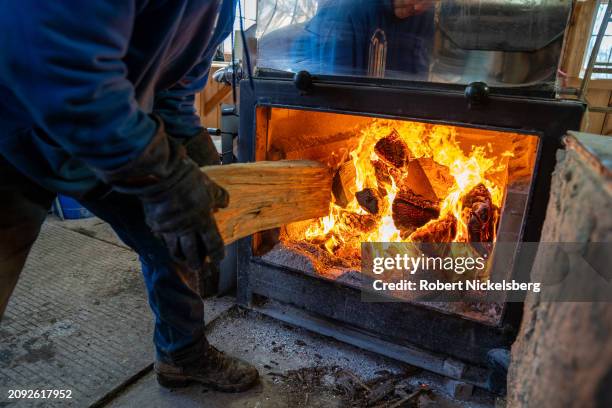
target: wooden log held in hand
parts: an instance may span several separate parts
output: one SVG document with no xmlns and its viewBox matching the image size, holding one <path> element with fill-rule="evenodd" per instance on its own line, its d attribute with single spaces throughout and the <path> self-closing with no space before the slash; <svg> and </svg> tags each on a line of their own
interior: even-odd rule
<svg viewBox="0 0 612 408">
<path fill-rule="evenodd" d="M 233 164 L 221 166 L 206 166 L 201 169 L 214 181 L 228 191 L 230 198 L 229 206 L 224 209 L 219 209 L 214 215 L 220 232 L 226 244 L 260 231 L 278 227 L 290 223 L 324 216 L 328 213 L 331 196 L 332 172 L 323 164 L 312 161 L 264 161 L 260 162 Z"/>
</svg>

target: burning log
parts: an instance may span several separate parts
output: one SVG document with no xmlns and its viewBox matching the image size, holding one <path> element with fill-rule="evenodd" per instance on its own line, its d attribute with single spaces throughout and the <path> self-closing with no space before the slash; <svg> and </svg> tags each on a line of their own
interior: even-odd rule
<svg viewBox="0 0 612 408">
<path fill-rule="evenodd" d="M 495 227 L 495 223 L 499 209 L 493 204 L 490 192 L 482 183 L 475 187 L 462 199 L 463 213 L 464 220 L 468 226 L 469 240 L 477 251 L 481 253 L 490 252 L 490 245 L 484 244 L 493 242 Z"/>
<path fill-rule="evenodd" d="M 420 163 L 419 159 L 415 159 L 413 154 L 401 138 L 398 133 L 394 130 L 387 136 L 381 139 L 375 144 L 374 149 L 380 159 L 371 162 L 374 168 L 377 181 L 379 188 L 379 192 L 384 193 L 380 190 L 386 185 L 390 185 L 393 177 L 397 183 L 401 182 L 401 189 L 410 189 L 414 194 L 419 195 L 427 200 L 437 201 L 439 197 L 434 190 L 428 176 L 424 171 Z"/>
<path fill-rule="evenodd" d="M 431 158 L 419 158 L 417 160 L 428 179 L 437 197 L 441 199 L 446 197 L 451 187 L 454 185 L 455 181 L 450 172 L 449 168 L 436 162 Z"/>
<path fill-rule="evenodd" d="M 376 215 L 379 211 L 379 198 L 377 193 L 373 189 L 367 188 L 363 190 L 356 193 L 356 199 L 360 206 L 371 214 Z"/>
<path fill-rule="evenodd" d="M 332 185 L 332 191 L 336 204 L 344 208 L 351 202 L 355 193 L 355 184 L 356 170 L 353 162 L 349 160 L 341 165 L 334 175 Z"/>
<path fill-rule="evenodd" d="M 394 129 L 389 135 L 381 139 L 375 144 L 374 149 L 378 156 L 389 165 L 398 168 L 402 168 L 409 160 L 413 158 L 411 153 L 407 145 L 403 141 L 397 132 Z"/>
<path fill-rule="evenodd" d="M 360 262 L 359 238 L 362 234 L 374 231 L 378 225 L 378 219 L 374 216 L 370 214 L 358 214 L 348 211 L 344 211 L 339 214 L 338 223 L 341 225 L 344 232 L 340 241 L 337 239 L 337 235 L 332 231 L 308 241 L 311 244 L 315 245 L 326 253 L 338 258 L 342 261 L 342 266 L 349 267 L 347 266 L 357 267 Z M 346 245 L 354 240 L 355 245 Z"/>
<path fill-rule="evenodd" d="M 363 215 L 350 212 L 343 212 L 340 217 L 340 222 L 351 229 L 357 234 L 365 232 L 370 232 L 374 230 L 378 225 L 377 220 L 374 216 L 370 215 Z"/>
<path fill-rule="evenodd" d="M 448 256 L 451 248 L 448 244 L 454 241 L 457 233 L 457 219 L 451 214 L 450 214 L 441 219 L 433 221 L 418 229 L 411 234 L 409 239 L 415 243 L 421 251 L 429 256 L 435 256 L 444 257 Z M 442 275 L 445 280 L 450 276 Z"/>
<path fill-rule="evenodd" d="M 402 174 L 400 170 L 393 167 L 388 166 L 385 161 L 379 160 L 372 160 L 371 163 L 374 169 L 378 189 L 378 193 L 381 198 L 387 195 L 387 191 L 393 184 L 392 179 L 401 180 Z"/>
<path fill-rule="evenodd" d="M 371 163 L 375 171 L 375 175 L 379 189 L 386 185 L 391 185 L 391 177 L 389 169 L 385 163 L 381 160 L 372 160 Z"/>
<path fill-rule="evenodd" d="M 428 224 L 418 229 L 413 233 L 410 236 L 411 241 L 415 242 L 432 243 L 446 243 L 453 242 L 457 232 L 457 221 L 455 217 L 450 214 L 441 219 Z"/>
<path fill-rule="evenodd" d="M 435 192 L 428 177 L 422 168 L 418 160 L 410 160 L 407 165 L 407 174 L 401 181 L 401 185 L 400 187 L 402 190 L 409 189 L 415 194 L 420 196 L 426 200 L 434 202 L 439 202 L 438 197 Z"/>
<path fill-rule="evenodd" d="M 396 196 L 392 205 L 392 216 L 395 226 L 401 231 L 402 235 L 408 235 L 418 228 L 429 222 L 430 220 L 438 218 L 439 212 L 437 203 L 426 199 L 421 196 L 416 194 L 412 190 L 408 189 L 402 191 Z"/>
<path fill-rule="evenodd" d="M 464 214 L 468 228 L 470 241 L 477 242 L 491 242 L 493 239 L 494 227 L 493 223 L 497 209 L 493 204 L 490 193 L 482 183 L 475 187 L 463 198 L 462 203 L 464 210 Z"/>
<path fill-rule="evenodd" d="M 399 186 L 400 191 L 395 198 L 392 207 L 392 214 L 395 226 L 402 232 L 402 235 L 408 235 L 431 220 L 439 217 L 439 201 L 425 173 L 417 160 L 412 160 L 407 163 L 405 175 Z"/>
</svg>

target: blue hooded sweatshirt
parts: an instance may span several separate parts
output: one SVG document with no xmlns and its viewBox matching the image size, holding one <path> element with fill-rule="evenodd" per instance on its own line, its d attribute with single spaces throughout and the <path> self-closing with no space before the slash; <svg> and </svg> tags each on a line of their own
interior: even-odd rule
<svg viewBox="0 0 612 408">
<path fill-rule="evenodd" d="M 189 137 L 201 128 L 194 107 L 194 94 L 206 85 L 210 64 L 217 46 L 232 31 L 236 0 L 28 0 L 10 1 L 0 1 L 0 141 L 0 154 L 24 174 L 49 190 L 80 196 L 98 183 L 92 169 L 111 170 L 126 164 L 140 155 L 156 131 L 156 124 L 149 114 L 154 113 L 162 117 L 168 133 L 178 137 Z"/>
</svg>

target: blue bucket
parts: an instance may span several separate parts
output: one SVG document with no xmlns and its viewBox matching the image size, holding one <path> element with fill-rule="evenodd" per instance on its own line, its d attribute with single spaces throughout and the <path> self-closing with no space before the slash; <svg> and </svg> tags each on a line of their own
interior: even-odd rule
<svg viewBox="0 0 612 408">
<path fill-rule="evenodd" d="M 80 204 L 76 199 L 66 196 L 62 195 L 58 195 L 57 199 L 54 201 L 53 208 L 54 213 L 61 219 L 77 219 L 90 218 L 95 216 Z"/>
</svg>

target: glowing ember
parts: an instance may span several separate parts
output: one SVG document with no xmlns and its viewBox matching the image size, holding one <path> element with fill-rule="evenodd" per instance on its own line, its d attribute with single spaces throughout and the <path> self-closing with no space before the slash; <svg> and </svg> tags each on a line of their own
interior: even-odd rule
<svg viewBox="0 0 612 408">
<path fill-rule="evenodd" d="M 352 256 L 358 266 L 360 242 L 495 242 L 500 210 L 505 192 L 505 179 L 510 151 L 491 156 L 491 146 L 472 146 L 470 152 L 460 147 L 454 127 L 402 121 L 376 120 L 362 130 L 358 147 L 350 153 L 349 162 L 343 165 L 353 166 L 354 177 L 344 189 L 351 192 L 343 204 L 336 198 L 331 204 L 328 216 L 312 221 L 304 228 L 286 230 L 283 239 L 291 241 L 305 241 L 319 246 L 335 257 Z M 474 244 L 476 251 L 491 250 Z"/>
</svg>

